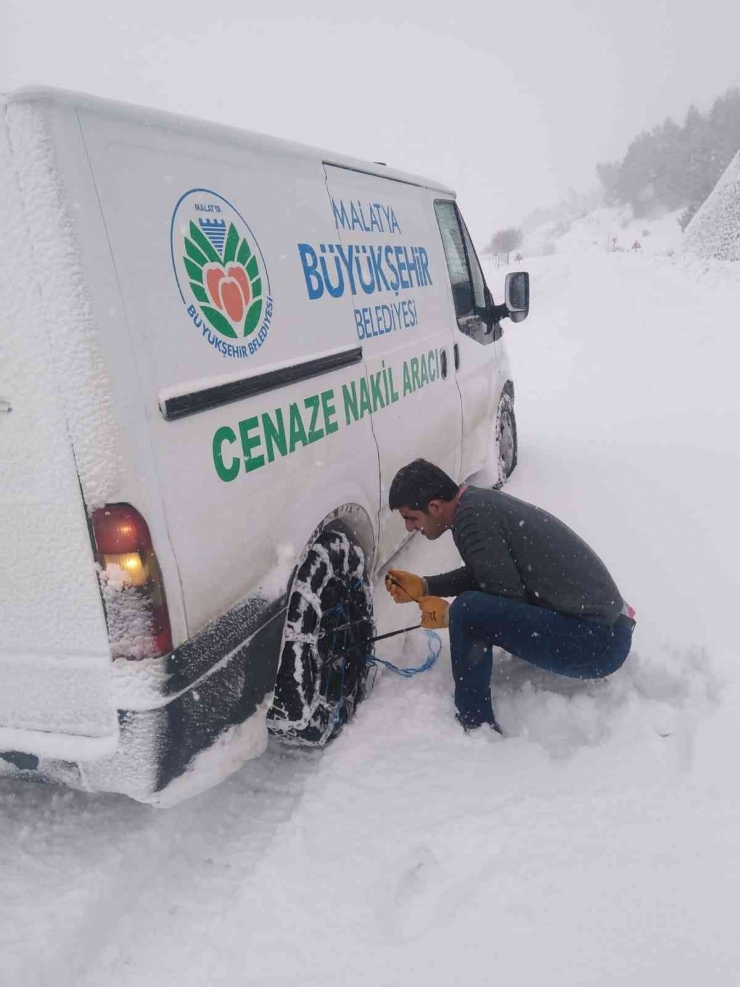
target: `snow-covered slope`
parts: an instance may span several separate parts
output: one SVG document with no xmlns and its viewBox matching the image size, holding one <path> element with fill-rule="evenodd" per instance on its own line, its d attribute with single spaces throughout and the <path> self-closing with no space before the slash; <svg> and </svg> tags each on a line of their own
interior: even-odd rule
<svg viewBox="0 0 740 987">
<path fill-rule="evenodd" d="M 506 657 L 496 661 L 493 693 L 506 736 L 462 734 L 454 723 L 447 641 L 433 670 L 409 681 L 386 675 L 352 724 L 326 753 L 305 755 L 275 747 L 214 790 L 164 813 L 112 796 L 91 796 L 0 781 L 0 870 L 0 979 L 3 983 L 84 987 L 301 984 L 305 987 L 479 984 L 628 987 L 726 987 L 737 982 L 740 952 L 735 903 L 740 896 L 740 774 L 737 770 L 740 676 L 736 625 L 740 483 L 737 308 L 739 283 L 727 265 L 596 249 L 532 260 L 532 317 L 506 330 L 515 375 L 521 452 L 510 491 L 563 517 L 600 553 L 638 614 L 634 651 L 622 670 L 604 683 L 567 683 Z M 395 561 L 400 567 L 428 573 L 456 564 L 455 549 L 447 535 L 437 544 L 414 540 Z M 388 642 L 383 657 L 416 664 L 427 652 L 419 633 Z M 412 613 L 386 599 L 378 586 L 379 629 L 405 626 Z M 505 271 L 490 275 L 497 298 Z"/>
<path fill-rule="evenodd" d="M 722 176 L 714 189 L 687 227 L 685 233 L 685 245 L 687 250 L 693 252 L 700 257 L 728 261 L 740 261 L 740 150 Z"/>
<path fill-rule="evenodd" d="M 546 223 L 533 230 L 527 235 L 521 252 L 526 259 L 535 256 L 558 254 L 609 252 L 631 252 L 649 255 L 662 255 L 669 256 L 681 249 L 682 235 L 677 220 L 681 213 L 681 209 L 651 218 L 634 218 L 630 207 L 600 207 L 585 215 L 555 223 Z"/>
</svg>

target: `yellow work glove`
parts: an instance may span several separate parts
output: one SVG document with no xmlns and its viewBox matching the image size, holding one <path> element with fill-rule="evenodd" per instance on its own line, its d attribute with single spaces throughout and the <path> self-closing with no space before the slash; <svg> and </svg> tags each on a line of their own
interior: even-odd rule
<svg viewBox="0 0 740 987">
<path fill-rule="evenodd" d="M 423 596 L 418 601 L 421 612 L 421 627 L 428 629 L 440 629 L 448 627 L 449 619 L 449 605 L 443 598 L 435 596 Z"/>
<path fill-rule="evenodd" d="M 390 569 L 386 575 L 385 580 L 386 588 L 396 603 L 403 603 L 416 602 L 425 594 L 423 578 L 418 575 L 400 570 Z"/>
</svg>

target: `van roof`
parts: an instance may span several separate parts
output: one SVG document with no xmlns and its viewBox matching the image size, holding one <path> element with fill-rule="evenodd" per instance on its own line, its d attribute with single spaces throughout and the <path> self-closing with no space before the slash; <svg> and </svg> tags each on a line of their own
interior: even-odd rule
<svg viewBox="0 0 740 987">
<path fill-rule="evenodd" d="M 272 150 L 278 149 L 284 154 L 317 159 L 324 163 L 405 183 L 440 191 L 454 196 L 454 191 L 441 183 L 419 176 L 390 168 L 378 163 L 343 155 L 279 138 L 226 125 L 208 122 L 195 118 L 108 99 L 46 86 L 25 86 L 1 97 L 7 102 L 47 100 L 74 108 L 112 115 L 132 121 L 202 136 L 207 134 L 224 141 Z"/>
</svg>

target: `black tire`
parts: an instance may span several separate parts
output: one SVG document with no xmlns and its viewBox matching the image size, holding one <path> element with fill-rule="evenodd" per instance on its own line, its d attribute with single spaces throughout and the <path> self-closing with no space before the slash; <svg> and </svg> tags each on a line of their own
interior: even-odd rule
<svg viewBox="0 0 740 987">
<path fill-rule="evenodd" d="M 515 469 L 518 461 L 518 445 L 516 420 L 513 402 L 510 394 L 504 390 L 499 403 L 494 424 L 494 451 L 495 459 L 493 465 L 498 477 L 493 487 L 499 489 L 504 485 Z"/>
<path fill-rule="evenodd" d="M 375 630 L 372 595 L 362 549 L 343 532 L 323 532 L 311 547 L 296 574 L 291 590 L 273 702 L 268 718 L 269 731 L 283 742 L 304 746 L 323 746 L 338 734 L 370 689 L 374 678 L 374 669 L 366 663 L 366 657 L 372 653 Z"/>
</svg>

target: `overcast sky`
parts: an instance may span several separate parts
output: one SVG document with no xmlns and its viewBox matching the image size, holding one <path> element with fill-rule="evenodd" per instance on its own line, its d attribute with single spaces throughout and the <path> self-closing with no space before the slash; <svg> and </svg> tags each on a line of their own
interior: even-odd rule
<svg viewBox="0 0 740 987">
<path fill-rule="evenodd" d="M 733 0 L 481 0 L 367 3 L 275 0 L 259 4 L 243 0 L 116 0 L 2 0 L 0 7 L 0 93 L 28 83 L 51 84 L 236 125 L 375 160 L 439 179 L 454 187 L 475 239 L 482 245 L 495 229 L 521 220 L 534 206 L 555 204 L 571 187 L 582 192 L 595 185 L 595 163 L 621 157 L 633 136 L 672 115 L 680 122 L 692 101 L 705 110 L 728 86 L 740 86 L 740 2 Z"/>
</svg>

